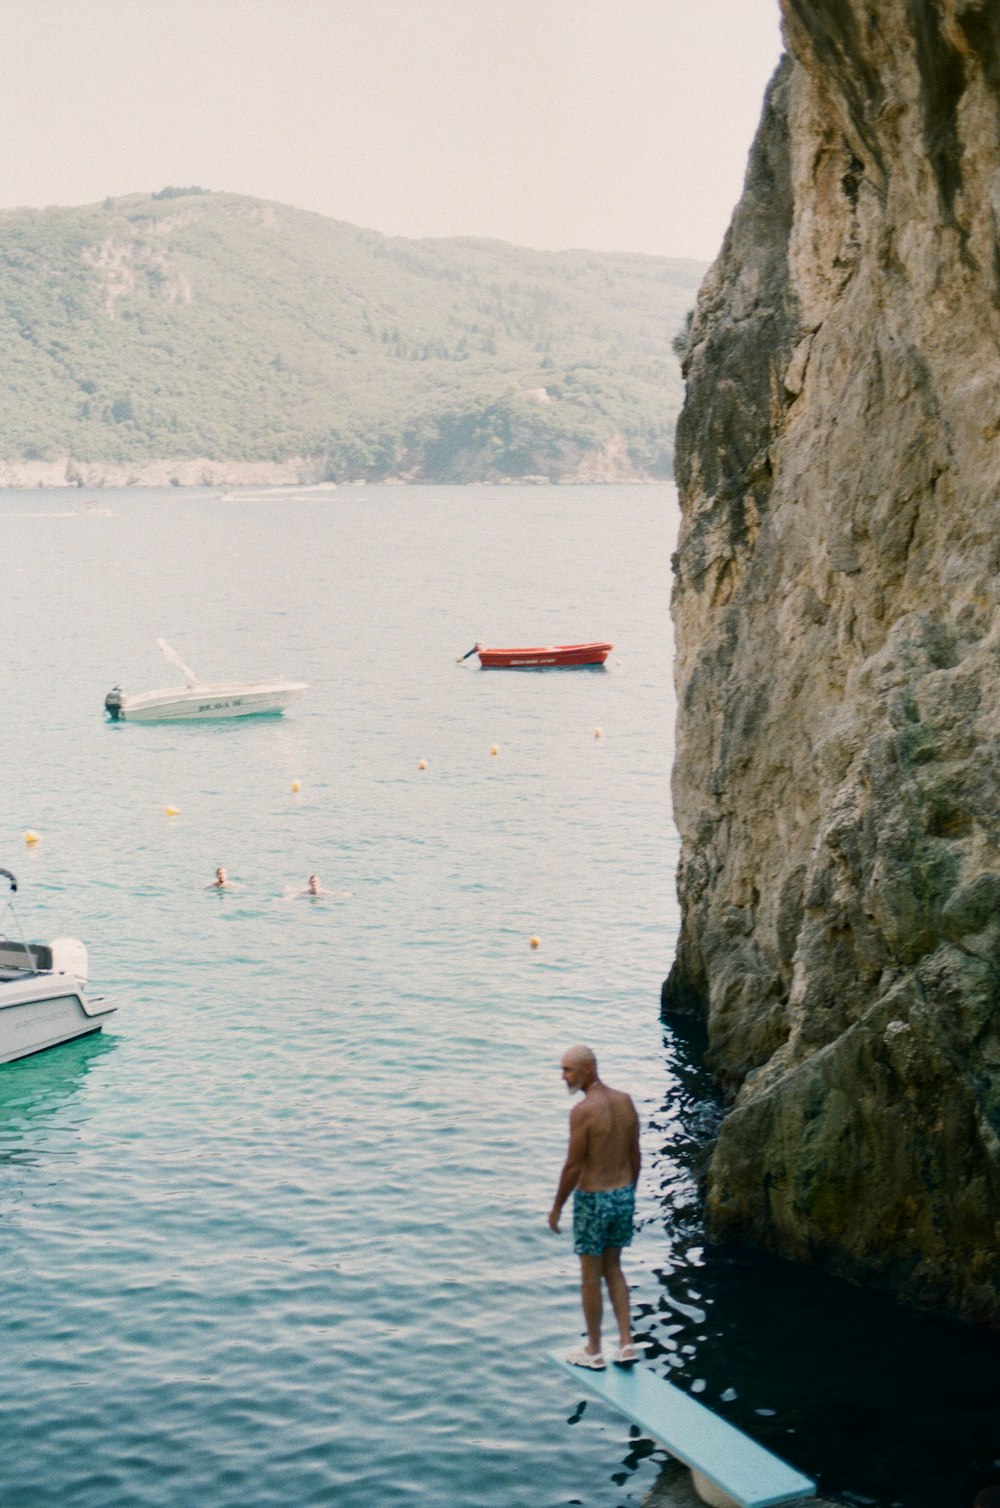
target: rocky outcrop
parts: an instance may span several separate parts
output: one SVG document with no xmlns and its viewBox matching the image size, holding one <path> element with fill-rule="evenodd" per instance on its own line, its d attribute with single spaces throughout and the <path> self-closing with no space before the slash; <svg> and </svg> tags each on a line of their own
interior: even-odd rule
<svg viewBox="0 0 1000 1508">
<path fill-rule="evenodd" d="M 405 455 L 395 470 L 394 479 L 425 484 L 608 484 L 646 483 L 668 479 L 666 470 L 652 471 L 638 464 L 631 454 L 625 436 L 618 431 L 602 444 L 591 444 L 570 438 L 545 435 L 526 425 L 520 433 L 515 430 L 503 446 L 476 426 L 468 437 L 448 436 L 446 443 L 431 447 L 427 452 Z"/>
<path fill-rule="evenodd" d="M 673 799 L 683 847 L 678 881 L 684 924 L 664 1006 L 707 1012 L 712 1066 L 733 1097 L 707 1172 L 710 1227 L 890 1289 L 903 1299 L 1000 1322 L 1000 228 L 1000 9 L 985 0 L 782 0 L 787 54 L 770 87 L 741 202 L 697 304 L 686 360 L 687 395 L 676 446 L 683 521 L 675 568 L 678 723 Z"/>
</svg>

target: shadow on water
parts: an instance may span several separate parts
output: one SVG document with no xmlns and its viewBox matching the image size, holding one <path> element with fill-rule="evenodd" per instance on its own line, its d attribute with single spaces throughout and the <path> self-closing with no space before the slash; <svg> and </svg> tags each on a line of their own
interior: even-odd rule
<svg viewBox="0 0 1000 1508">
<path fill-rule="evenodd" d="M 0 1066 L 0 1163 L 30 1161 L 34 1150 L 33 1134 L 64 1110 L 78 1092 L 87 1076 L 105 1054 L 113 1050 L 114 1042 L 101 1031 Z"/>
<path fill-rule="evenodd" d="M 574 675 L 595 675 L 602 676 L 608 674 L 608 668 L 604 663 L 562 666 L 556 665 L 518 665 L 502 667 L 505 674 L 512 671 L 519 675 L 546 675 L 554 674 L 560 676 L 570 673 Z M 492 673 L 501 667 L 491 666 L 481 666 L 480 671 Z"/>
<path fill-rule="evenodd" d="M 638 1332 L 651 1343 L 647 1354 L 660 1372 L 816 1480 L 822 1493 L 845 1503 L 885 1508 L 970 1508 L 977 1490 L 1000 1479 L 1000 1336 L 948 1319 L 901 1309 L 886 1297 L 762 1253 L 705 1240 L 697 1178 L 723 1110 L 702 1060 L 704 1044 L 702 1024 L 673 1019 L 665 1033 L 666 1054 L 676 1082 L 651 1126 L 661 1148 L 657 1158 L 666 1260 L 656 1272 L 662 1296 L 638 1308 Z"/>
</svg>

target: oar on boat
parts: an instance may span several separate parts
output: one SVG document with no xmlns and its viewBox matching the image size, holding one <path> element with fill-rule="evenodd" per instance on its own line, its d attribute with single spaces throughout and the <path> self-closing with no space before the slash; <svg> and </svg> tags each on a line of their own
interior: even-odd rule
<svg viewBox="0 0 1000 1508">
<path fill-rule="evenodd" d="M 456 663 L 461 663 L 477 652 L 481 645 L 477 642 L 467 653 L 456 658 Z"/>
</svg>

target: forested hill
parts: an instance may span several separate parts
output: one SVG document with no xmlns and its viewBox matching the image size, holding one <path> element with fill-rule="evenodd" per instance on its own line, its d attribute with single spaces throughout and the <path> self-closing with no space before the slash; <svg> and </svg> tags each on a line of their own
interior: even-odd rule
<svg viewBox="0 0 1000 1508">
<path fill-rule="evenodd" d="M 532 251 L 493 241 L 395 239 L 306 212 L 227 193 L 167 189 L 80 208 L 0 212 L 0 481 L 238 480 L 262 476 L 303 481 L 399 478 L 464 482 L 533 476 L 555 481 L 669 477 L 682 380 L 672 346 L 705 268 L 696 262 L 637 255 Z"/>
</svg>

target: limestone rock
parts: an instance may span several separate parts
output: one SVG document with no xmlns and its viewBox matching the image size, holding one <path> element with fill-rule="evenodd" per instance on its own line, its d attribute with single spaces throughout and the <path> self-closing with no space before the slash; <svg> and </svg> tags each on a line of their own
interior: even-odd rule
<svg viewBox="0 0 1000 1508">
<path fill-rule="evenodd" d="M 673 801 L 683 844 L 678 883 L 684 922 L 664 1006 L 707 1013 L 711 1063 L 733 1099 L 707 1174 L 710 1225 L 920 1302 L 1000 1323 L 1000 191 L 1000 8 L 983 0 L 782 0 L 787 54 L 772 81 L 734 222 L 700 293 L 686 357 L 687 398 L 678 428 L 677 471 L 683 518 L 675 569 L 678 719 Z"/>
</svg>

